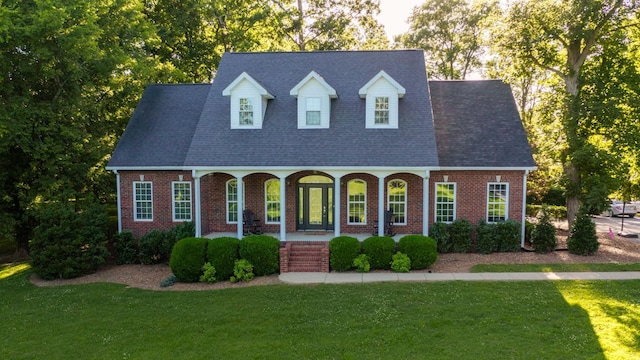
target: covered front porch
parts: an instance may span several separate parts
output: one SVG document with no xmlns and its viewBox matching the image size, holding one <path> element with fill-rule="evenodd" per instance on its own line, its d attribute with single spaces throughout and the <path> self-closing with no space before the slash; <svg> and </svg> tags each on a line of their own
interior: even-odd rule
<svg viewBox="0 0 640 360">
<path fill-rule="evenodd" d="M 429 170 L 412 168 L 400 169 L 354 169 L 350 171 L 342 169 L 302 170 L 263 169 L 243 170 L 195 170 L 191 173 L 194 180 L 194 218 L 196 226 L 196 235 L 209 237 L 230 236 L 241 238 L 246 234 L 249 226 L 243 224 L 243 212 L 249 209 L 260 222 L 262 232 L 283 241 L 327 241 L 340 235 L 350 235 L 362 240 L 373 235 L 385 235 L 386 226 L 377 227 L 378 219 L 386 219 L 385 213 L 392 209 L 395 220 L 394 239 L 398 240 L 402 234 L 428 234 L 429 214 Z"/>
</svg>

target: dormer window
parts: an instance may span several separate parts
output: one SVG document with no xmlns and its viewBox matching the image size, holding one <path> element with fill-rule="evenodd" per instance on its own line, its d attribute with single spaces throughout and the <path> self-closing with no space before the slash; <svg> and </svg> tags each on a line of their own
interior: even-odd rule
<svg viewBox="0 0 640 360">
<path fill-rule="evenodd" d="M 361 98 L 366 99 L 366 128 L 398 128 L 398 100 L 404 96 L 406 91 L 403 87 L 384 71 L 381 71 L 359 90 L 359 94 Z"/>
<path fill-rule="evenodd" d="M 375 104 L 374 121 L 375 125 L 389 125 L 389 97 L 375 97 Z"/>
<path fill-rule="evenodd" d="M 253 120 L 254 116 L 253 109 L 252 98 L 239 98 L 239 126 L 253 126 Z"/>
<path fill-rule="evenodd" d="M 298 129 L 329 128 L 330 124 L 331 99 L 337 98 L 337 92 L 316 72 L 312 71 L 290 91 L 290 95 L 297 98 L 298 110 Z"/>
<path fill-rule="evenodd" d="M 311 126 L 317 126 L 321 125 L 321 98 L 317 97 L 310 97 L 306 99 L 306 125 Z"/>
<path fill-rule="evenodd" d="M 230 96 L 230 125 L 231 129 L 261 129 L 266 111 L 268 100 L 275 97 L 262 85 L 245 72 L 240 75 L 229 85 L 222 92 L 223 96 Z"/>
</svg>

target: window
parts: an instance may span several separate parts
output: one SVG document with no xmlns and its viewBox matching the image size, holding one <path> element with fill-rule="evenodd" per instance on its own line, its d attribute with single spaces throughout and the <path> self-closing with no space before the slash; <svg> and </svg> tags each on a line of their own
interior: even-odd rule
<svg viewBox="0 0 640 360">
<path fill-rule="evenodd" d="M 172 182 L 173 196 L 173 221 L 192 221 L 191 194 L 191 182 Z"/>
<path fill-rule="evenodd" d="M 437 222 L 452 223 L 456 218 L 455 213 L 456 183 L 436 183 L 435 208 L 435 221 Z"/>
<path fill-rule="evenodd" d="M 306 98 L 306 125 L 321 125 L 321 99 L 317 97 Z"/>
<path fill-rule="evenodd" d="M 347 185 L 348 197 L 348 224 L 366 224 L 366 181 L 356 179 L 349 181 Z"/>
<path fill-rule="evenodd" d="M 388 125 L 389 123 L 389 97 L 375 97 L 375 108 L 374 123 L 377 125 L 381 124 Z"/>
<path fill-rule="evenodd" d="M 272 179 L 265 182 L 265 203 L 266 223 L 276 224 L 280 223 L 280 180 L 276 179 Z"/>
<path fill-rule="evenodd" d="M 507 220 L 508 208 L 508 183 L 488 183 L 487 204 L 487 222 L 493 223 Z"/>
<path fill-rule="evenodd" d="M 226 213 L 227 223 L 238 223 L 238 205 L 237 180 L 228 180 L 226 186 L 226 197 L 227 209 Z"/>
<path fill-rule="evenodd" d="M 406 201 L 407 187 L 407 183 L 402 180 L 397 179 L 389 181 L 387 189 L 388 193 L 388 209 L 392 210 L 394 215 L 394 223 L 399 224 L 406 224 L 406 208 L 407 204 Z"/>
<path fill-rule="evenodd" d="M 152 221 L 153 219 L 152 187 L 152 182 L 134 182 L 134 219 L 137 221 Z"/>
<path fill-rule="evenodd" d="M 239 98 L 239 123 L 242 127 L 242 125 L 248 125 L 253 126 L 253 106 L 251 98 Z"/>
</svg>

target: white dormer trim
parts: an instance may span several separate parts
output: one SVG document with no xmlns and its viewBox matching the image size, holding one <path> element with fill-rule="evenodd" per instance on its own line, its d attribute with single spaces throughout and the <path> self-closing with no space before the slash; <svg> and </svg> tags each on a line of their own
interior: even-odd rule
<svg viewBox="0 0 640 360">
<path fill-rule="evenodd" d="M 245 72 L 243 72 L 230 84 L 222 91 L 222 95 L 230 97 L 230 117 L 231 123 L 230 125 L 232 129 L 261 129 L 266 111 L 268 99 L 276 98 L 258 82 Z M 241 110 L 245 115 L 251 117 L 251 124 L 246 124 L 246 117 L 242 123 L 240 114 Z M 243 104 L 241 109 L 241 103 Z"/>
<path fill-rule="evenodd" d="M 359 91 L 359 96 L 366 100 L 366 128 L 379 128 L 394 129 L 398 128 L 398 100 L 406 94 L 406 89 L 402 86 L 383 70 L 382 70 L 365 84 Z M 387 116 L 386 123 L 376 123 L 376 103 L 385 105 Z"/>
<path fill-rule="evenodd" d="M 290 95 L 297 99 L 297 107 L 298 129 L 309 129 L 330 128 L 331 99 L 338 98 L 336 90 L 332 87 L 315 71 L 311 71 L 306 77 L 290 90 Z M 317 115 L 319 111 L 319 122 Z"/>
</svg>

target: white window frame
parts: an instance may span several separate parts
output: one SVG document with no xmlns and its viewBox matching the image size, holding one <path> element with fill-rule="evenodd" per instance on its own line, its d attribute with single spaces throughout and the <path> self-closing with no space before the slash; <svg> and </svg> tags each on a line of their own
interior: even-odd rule
<svg viewBox="0 0 640 360">
<path fill-rule="evenodd" d="M 388 96 L 376 96 L 374 102 L 374 125 L 378 126 L 390 125 L 390 100 Z M 379 115 L 384 117 L 386 120 L 386 122 L 378 122 L 379 118 Z M 378 106 L 382 104 L 386 105 L 385 109 Z M 384 103 L 377 101 L 380 99 L 384 100 Z"/>
<path fill-rule="evenodd" d="M 347 223 L 350 225 L 367 225 L 367 182 L 361 179 L 353 179 L 347 182 L 347 188 Z M 363 200 L 352 200 L 352 195 L 350 192 L 350 184 L 354 182 L 361 182 L 364 187 Z M 351 204 L 359 204 L 363 207 L 362 216 L 363 222 L 355 222 L 350 219 L 352 219 Z M 360 213 L 357 214 L 360 215 Z"/>
<path fill-rule="evenodd" d="M 280 202 L 280 179 L 270 179 L 265 182 L 265 224 L 280 224 L 281 215 Z M 274 205 L 277 207 L 279 215 L 278 216 L 278 221 L 271 220 L 269 216 L 269 205 Z M 272 182 L 277 184 L 274 186 L 277 191 L 277 199 L 270 199 L 268 191 L 269 187 L 269 183 L 273 183 Z"/>
<path fill-rule="evenodd" d="M 456 220 L 456 216 L 457 188 L 457 184 L 454 182 L 436 182 L 434 192 L 435 192 L 434 201 L 434 208 L 435 222 L 441 222 L 449 224 Z M 441 197 L 439 191 L 440 186 L 452 187 L 453 195 L 453 201 L 440 201 Z M 452 218 L 451 220 L 444 221 L 439 214 L 439 210 L 444 210 L 440 208 L 442 206 L 452 206 L 451 214 Z M 450 209 L 445 209 L 448 211 Z"/>
<path fill-rule="evenodd" d="M 238 219 L 242 221 L 242 212 L 244 209 L 244 203 L 245 195 L 244 197 L 245 192 L 244 181 L 243 182 L 243 201 L 242 206 L 238 206 L 237 195 L 237 179 L 229 179 L 225 184 L 225 199 L 226 205 L 225 220 L 227 224 L 238 224 Z M 236 183 L 236 196 L 235 200 L 231 201 L 229 199 L 229 184 L 233 182 Z M 229 217 L 230 213 L 230 204 L 234 203 L 236 204 L 237 214 L 237 220 L 230 221 Z"/>
<path fill-rule="evenodd" d="M 152 222 L 154 214 L 153 197 L 153 183 L 150 181 L 133 181 L 133 201 L 134 221 L 139 222 Z M 150 210 L 150 218 L 140 218 L 141 213 L 138 213 L 138 203 L 148 203 Z M 139 199 L 138 196 L 139 195 L 137 189 L 138 185 L 142 185 L 149 186 L 149 195 L 150 199 Z"/>
<path fill-rule="evenodd" d="M 305 105 L 306 112 L 305 113 L 305 120 L 306 126 L 312 127 L 315 126 L 322 126 L 322 98 L 318 97 L 307 97 L 305 100 L 306 104 Z M 310 124 L 309 121 L 309 117 L 310 113 L 318 113 L 318 123 Z"/>
<path fill-rule="evenodd" d="M 241 97 L 238 99 L 239 103 L 238 107 L 239 127 L 254 127 L 254 120 L 255 116 L 253 102 L 253 97 Z M 250 114 L 251 122 L 249 123 L 243 123 L 243 116 Z M 247 104 L 242 104 L 244 100 Z"/>
<path fill-rule="evenodd" d="M 243 72 L 222 91 L 222 95 L 230 98 L 230 129 L 261 129 L 269 100 L 275 98 L 273 94 L 269 93 L 261 84 L 245 72 Z M 244 124 L 240 124 L 241 103 L 241 99 L 251 99 L 252 117 L 252 125 Z"/>
<path fill-rule="evenodd" d="M 406 180 L 400 179 L 393 179 L 387 182 L 387 209 L 391 209 L 394 210 L 394 224 L 403 225 L 407 225 L 407 210 L 408 188 L 408 184 Z M 404 184 L 404 201 L 392 200 L 391 189 L 391 184 L 394 182 L 399 182 Z M 399 204 L 402 208 L 402 214 L 395 211 L 395 209 Z M 399 215 L 403 215 L 403 221 L 397 221 Z"/>
<path fill-rule="evenodd" d="M 192 221 L 192 189 L 191 182 L 185 181 L 173 181 L 172 184 L 172 202 L 173 222 L 181 222 Z M 188 187 L 183 190 L 189 191 L 187 193 L 188 199 L 177 199 L 176 187 L 180 187 L 185 185 Z M 184 209 L 188 209 L 188 217 L 181 218 L 177 217 L 182 214 L 177 211 L 179 208 Z"/>
<path fill-rule="evenodd" d="M 486 215 L 486 219 L 487 223 L 496 223 L 500 221 L 504 221 L 508 220 L 509 208 L 509 183 L 505 182 L 491 182 L 487 184 L 487 194 L 486 201 L 487 199 Z M 492 196 L 492 188 L 496 186 L 504 187 L 505 195 L 504 208 L 504 218 L 496 220 L 494 216 L 490 217 L 490 214 L 495 207 L 504 203 L 495 201 L 490 200 L 497 197 Z M 504 189 L 500 189 L 501 192 Z M 493 193 L 495 193 L 494 189 Z"/>
</svg>

